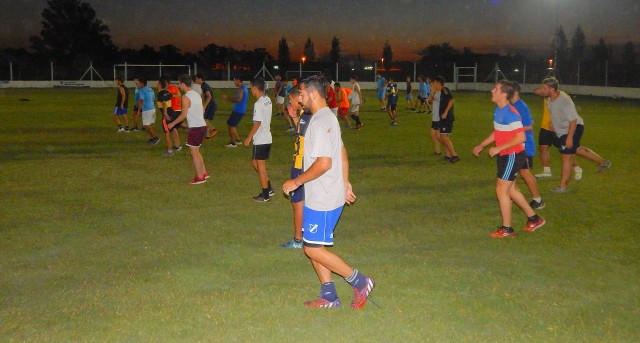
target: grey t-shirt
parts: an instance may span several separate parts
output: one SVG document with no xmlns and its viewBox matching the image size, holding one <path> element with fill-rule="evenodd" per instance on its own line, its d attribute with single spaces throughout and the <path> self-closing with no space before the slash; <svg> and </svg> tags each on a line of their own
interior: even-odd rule
<svg viewBox="0 0 640 343">
<path fill-rule="evenodd" d="M 305 184 L 305 206 L 316 211 L 329 211 L 337 209 L 345 204 L 345 182 L 343 174 L 342 151 L 343 143 L 339 124 L 336 117 L 328 107 L 324 107 L 312 116 L 305 134 L 304 145 L 304 171 L 308 170 L 319 157 L 327 157 L 332 159 L 331 168 L 315 180 L 310 181 Z"/>
<path fill-rule="evenodd" d="M 548 101 L 548 108 L 551 115 L 551 119 L 555 132 L 558 137 L 568 134 L 569 126 L 570 121 L 577 120 L 577 125 L 584 125 L 584 121 L 578 114 L 575 105 L 569 95 L 562 91 L 560 91 L 560 95 L 555 100 L 550 98 Z"/>
</svg>

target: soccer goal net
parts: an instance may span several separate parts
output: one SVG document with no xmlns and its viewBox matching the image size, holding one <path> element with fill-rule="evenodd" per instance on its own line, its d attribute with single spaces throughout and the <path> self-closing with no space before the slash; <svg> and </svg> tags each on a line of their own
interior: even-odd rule
<svg viewBox="0 0 640 343">
<path fill-rule="evenodd" d="M 177 80 L 178 76 L 182 74 L 186 74 L 191 75 L 191 65 L 173 65 L 157 64 L 153 65 L 139 64 L 126 64 L 118 64 L 114 65 L 113 72 L 114 81 L 118 77 L 122 78 L 125 81 L 131 80 L 142 77 L 148 80 L 156 80 L 160 77 L 167 77 L 171 80 Z"/>
</svg>

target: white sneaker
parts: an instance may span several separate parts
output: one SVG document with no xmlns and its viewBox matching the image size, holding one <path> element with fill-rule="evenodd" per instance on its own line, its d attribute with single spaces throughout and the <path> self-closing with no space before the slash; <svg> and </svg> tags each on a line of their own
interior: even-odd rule
<svg viewBox="0 0 640 343">
<path fill-rule="evenodd" d="M 125 128 L 121 127 L 119 129 L 118 127 L 117 133 L 122 133 L 126 132 Z"/>
<path fill-rule="evenodd" d="M 225 145 L 225 147 L 230 148 L 236 148 L 237 146 L 236 144 L 232 143 Z"/>
<path fill-rule="evenodd" d="M 576 168 L 578 169 L 574 169 L 574 179 L 577 181 L 581 180 L 583 176 L 583 172 L 582 168 Z"/>
<path fill-rule="evenodd" d="M 551 172 L 547 172 L 549 173 L 543 171 L 542 173 L 536 174 L 535 175 L 536 178 L 547 178 L 552 177 L 552 176 Z"/>
</svg>

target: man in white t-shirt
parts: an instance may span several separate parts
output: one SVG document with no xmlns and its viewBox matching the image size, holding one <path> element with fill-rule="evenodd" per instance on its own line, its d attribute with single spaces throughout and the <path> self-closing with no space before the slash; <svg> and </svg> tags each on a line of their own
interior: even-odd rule
<svg viewBox="0 0 640 343">
<path fill-rule="evenodd" d="M 332 277 L 333 272 L 341 276 L 354 288 L 354 299 L 351 304 L 352 308 L 359 309 L 364 307 L 375 284 L 373 279 L 362 274 L 344 262 L 339 256 L 328 250 L 327 246 L 333 246 L 333 233 L 345 203 L 353 203 L 356 198 L 349 181 L 349 171 L 347 151 L 342 142 L 340 128 L 337 118 L 328 107 L 326 99 L 328 87 L 328 82 L 324 77 L 315 75 L 304 80 L 301 89 L 300 101 L 304 107 L 310 109 L 313 114 L 306 132 L 304 142 L 303 173 L 295 178 L 284 182 L 283 193 L 288 194 L 304 184 L 305 190 L 305 204 L 303 210 L 303 250 L 310 260 L 321 284 L 320 297 L 304 303 L 306 307 L 319 308 L 332 308 L 339 307 L 340 303 Z"/>
<path fill-rule="evenodd" d="M 360 120 L 359 115 L 359 107 L 364 101 L 359 83 L 357 81 L 357 76 L 351 76 L 350 81 L 353 90 L 350 96 L 351 105 L 349 110 L 351 118 L 356 122 L 356 129 L 362 128 L 363 124 Z"/>
<path fill-rule="evenodd" d="M 266 168 L 266 160 L 269 159 L 272 141 L 270 126 L 272 115 L 272 103 L 270 98 L 265 94 L 266 88 L 266 82 L 260 78 L 256 78 L 251 83 L 251 92 L 257 99 L 254 105 L 253 118 L 253 126 L 243 143 L 246 147 L 250 146 L 252 139 L 253 143 L 252 166 L 258 174 L 261 186 L 261 193 L 252 198 L 258 202 L 270 202 L 271 196 L 275 195 L 270 183 Z"/>
<path fill-rule="evenodd" d="M 204 183 L 209 177 L 204 162 L 203 158 L 199 150 L 207 131 L 206 123 L 204 120 L 204 110 L 201 97 L 198 93 L 191 89 L 192 79 L 189 75 L 179 75 L 179 87 L 185 93 L 182 97 L 182 112 L 176 119 L 167 125 L 170 131 L 176 125 L 181 123 L 186 117 L 189 129 L 188 130 L 187 145 L 191 154 L 195 171 L 195 178 L 189 183 L 194 185 Z"/>
</svg>

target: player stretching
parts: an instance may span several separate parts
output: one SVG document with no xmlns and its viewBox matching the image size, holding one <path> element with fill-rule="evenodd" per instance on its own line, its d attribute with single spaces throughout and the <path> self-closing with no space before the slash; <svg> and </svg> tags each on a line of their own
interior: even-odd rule
<svg viewBox="0 0 640 343">
<path fill-rule="evenodd" d="M 358 270 L 351 267 L 337 255 L 326 248 L 333 245 L 333 233 L 345 203 L 353 203 L 356 198 L 349 181 L 349 171 L 347 151 L 342 142 L 340 128 L 337 119 L 327 107 L 326 99 L 327 83 L 326 79 L 320 76 L 312 76 L 304 80 L 300 98 L 303 106 L 311 110 L 313 114 L 306 132 L 304 144 L 304 172 L 299 176 L 284 183 L 283 191 L 286 195 L 305 184 L 305 203 L 303 213 L 303 236 L 304 252 L 309 258 L 321 284 L 319 298 L 305 303 L 306 307 L 323 308 L 340 307 L 340 301 L 332 277 L 332 272 L 341 276 L 354 288 L 354 298 L 350 305 L 354 309 L 359 309 L 364 307 L 375 284 L 373 279 L 362 274 Z"/>
<path fill-rule="evenodd" d="M 204 109 L 202 103 L 202 99 L 198 93 L 191 89 L 192 79 L 189 75 L 179 75 L 179 87 L 185 93 L 182 97 L 182 112 L 177 118 L 167 125 L 169 130 L 183 121 L 186 117 L 189 128 L 188 131 L 187 145 L 191 154 L 195 171 L 195 178 L 189 183 L 194 185 L 204 183 L 209 177 L 204 162 L 203 158 L 199 150 L 204 138 L 207 128 L 204 118 Z"/>
<path fill-rule="evenodd" d="M 512 82 L 502 80 L 498 82 L 492 90 L 492 101 L 497 104 L 494 114 L 494 132 L 472 150 L 477 157 L 484 147 L 495 141 L 495 147 L 490 148 L 488 152 L 490 157 L 500 155 L 497 159 L 498 170 L 496 182 L 496 192 L 502 217 L 502 225 L 491 236 L 497 238 L 510 237 L 516 235 L 511 225 L 512 217 L 511 210 L 513 201 L 528 216 L 527 226 L 522 229 L 531 233 L 545 224 L 545 220 L 534 212 L 523 195 L 519 191 L 515 184 L 515 178 L 527 159 L 523 144 L 526 140 L 521 119 L 517 111 L 508 101 L 513 97 L 515 88 Z"/>
<path fill-rule="evenodd" d="M 253 118 L 253 125 L 244 142 L 244 146 L 249 147 L 253 139 L 253 146 L 252 165 L 254 169 L 258 174 L 261 186 L 261 193 L 252 198 L 258 202 L 266 202 L 270 201 L 272 195 L 275 195 L 270 183 L 266 168 L 266 160 L 269 159 L 272 141 L 272 137 L 270 129 L 272 114 L 272 103 L 270 98 L 265 94 L 266 88 L 266 83 L 263 79 L 259 78 L 251 81 L 251 92 L 257 99 L 254 105 Z"/>
<path fill-rule="evenodd" d="M 225 147 L 234 148 L 242 143 L 239 138 L 237 128 L 246 111 L 248 98 L 248 89 L 243 83 L 241 77 L 234 77 L 234 84 L 236 87 L 236 97 L 230 98 L 226 95 L 221 96 L 228 101 L 234 103 L 231 115 L 227 121 L 230 143 Z"/>
</svg>

